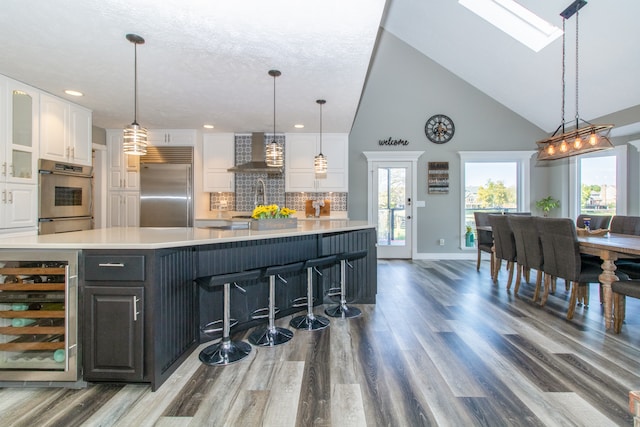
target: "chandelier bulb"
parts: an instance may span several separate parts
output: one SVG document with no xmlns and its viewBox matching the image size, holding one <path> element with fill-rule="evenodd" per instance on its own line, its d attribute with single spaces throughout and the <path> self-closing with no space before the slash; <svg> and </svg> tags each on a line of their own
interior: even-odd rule
<svg viewBox="0 0 640 427">
<path fill-rule="evenodd" d="M 579 135 L 575 137 L 574 144 L 573 144 L 575 149 L 580 149 L 582 146 L 582 140 Z"/>
<path fill-rule="evenodd" d="M 589 143 L 592 147 L 593 146 L 597 145 L 598 141 L 598 137 L 596 133 L 594 132 L 592 132 L 589 139 Z"/>
</svg>

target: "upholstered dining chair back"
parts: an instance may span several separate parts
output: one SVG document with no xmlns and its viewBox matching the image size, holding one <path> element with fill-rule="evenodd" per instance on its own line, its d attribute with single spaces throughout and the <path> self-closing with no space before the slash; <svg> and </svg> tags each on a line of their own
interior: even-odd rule
<svg viewBox="0 0 640 427">
<path fill-rule="evenodd" d="M 528 269 L 542 270 L 543 266 L 543 259 L 542 246 L 535 222 L 537 218 L 531 216 L 513 215 L 509 215 L 508 220 L 515 240 L 517 259 L 517 263 Z"/>
<path fill-rule="evenodd" d="M 489 215 L 489 221 L 492 229 L 495 253 L 496 258 L 512 262 L 516 260 L 516 246 L 514 236 L 509 223 L 509 215 Z"/>
<path fill-rule="evenodd" d="M 571 281 L 580 281 L 581 263 L 579 244 L 577 237 L 576 227 L 572 219 L 566 218 L 537 218 L 535 222 L 539 233 L 542 247 L 544 261 L 543 270 L 546 274 Z"/>
<path fill-rule="evenodd" d="M 636 235 L 640 235 L 640 217 L 632 216 L 625 216 L 615 215 L 611 220 L 610 226 L 609 228 L 611 233 L 625 234 Z"/>
<path fill-rule="evenodd" d="M 477 269 L 479 272 L 481 260 L 481 253 L 484 252 L 490 254 L 490 265 L 493 267 L 494 256 L 492 251 L 493 239 L 492 231 L 488 230 L 483 230 L 476 228 L 477 261 Z M 489 219 L 488 221 L 489 212 L 474 212 L 475 223 L 476 227 L 489 226 Z"/>
<path fill-rule="evenodd" d="M 612 217 L 612 215 L 594 215 L 580 214 L 576 220 L 576 227 L 580 228 L 584 228 L 584 218 L 590 218 L 590 229 L 592 230 L 605 229 L 609 228 Z"/>
</svg>

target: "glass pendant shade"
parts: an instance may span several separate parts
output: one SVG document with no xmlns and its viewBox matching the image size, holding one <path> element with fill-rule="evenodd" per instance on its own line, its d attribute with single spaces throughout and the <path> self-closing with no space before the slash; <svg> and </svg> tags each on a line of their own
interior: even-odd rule
<svg viewBox="0 0 640 427">
<path fill-rule="evenodd" d="M 145 155 L 147 152 L 147 143 L 148 137 L 146 129 L 141 127 L 136 123 L 132 123 L 124 128 L 123 137 L 123 149 L 126 154 L 133 155 Z"/>
<path fill-rule="evenodd" d="M 134 119 L 131 125 L 126 126 L 123 131 L 123 150 L 125 154 L 141 156 L 147 154 L 147 142 L 148 138 L 146 129 L 141 127 L 137 122 L 137 45 L 145 42 L 141 36 L 134 34 L 127 34 L 126 37 L 130 42 L 134 44 Z"/>
<path fill-rule="evenodd" d="M 283 149 L 281 145 L 277 143 L 274 139 L 271 143 L 267 145 L 266 149 L 265 160 L 267 166 L 272 167 L 283 167 L 284 163 L 283 156 Z"/>
<path fill-rule="evenodd" d="M 314 157 L 314 170 L 316 175 L 326 175 L 327 171 L 327 160 L 325 156 L 321 153 L 320 153 Z"/>
</svg>

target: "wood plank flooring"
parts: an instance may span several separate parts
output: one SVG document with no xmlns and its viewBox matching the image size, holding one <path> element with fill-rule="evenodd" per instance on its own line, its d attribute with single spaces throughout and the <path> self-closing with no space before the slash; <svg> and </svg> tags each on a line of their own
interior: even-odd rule
<svg viewBox="0 0 640 427">
<path fill-rule="evenodd" d="M 632 426 L 634 421 L 628 410 L 628 391 L 640 389 L 640 300 L 627 298 L 627 320 L 620 335 L 605 331 L 597 285 L 591 285 L 590 307 L 578 307 L 573 321 L 564 319 L 569 297 L 561 280 L 543 309 L 531 301 L 534 285 L 523 283 L 517 296 L 505 289 L 507 273 L 502 269 L 497 285 L 490 280 L 488 261 L 476 273 L 474 261 L 379 261 L 377 305 L 359 305 L 364 315 L 351 320 L 333 319 L 329 328 L 317 332 L 297 331 L 291 343 L 273 348 L 254 348 L 249 358 L 228 367 L 202 366 L 195 351 L 156 393 L 145 385 L 91 384 L 86 389 L 0 388 L 0 425 L 10 426 L 446 426 Z M 286 326 L 290 318 L 278 319 L 278 325 Z M 238 334 L 246 339 L 250 331 Z"/>
</svg>

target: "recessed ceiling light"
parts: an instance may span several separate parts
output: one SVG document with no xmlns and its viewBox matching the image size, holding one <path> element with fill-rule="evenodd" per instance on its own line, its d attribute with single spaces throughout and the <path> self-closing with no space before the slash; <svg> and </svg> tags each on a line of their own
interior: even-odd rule
<svg viewBox="0 0 640 427">
<path fill-rule="evenodd" d="M 546 21 L 524 7 L 512 0 L 458 0 L 460 4 L 498 28 L 536 52 L 537 52 L 562 35 L 562 30 Z"/>
<path fill-rule="evenodd" d="M 75 90 L 65 90 L 64 92 L 69 95 L 79 97 L 84 95 L 83 93 Z"/>
<path fill-rule="evenodd" d="M 203 125 L 203 128 L 209 129 L 213 129 L 214 127 L 215 126 L 210 124 L 207 124 Z"/>
<path fill-rule="evenodd" d="M 305 128 L 304 127 L 304 125 L 302 124 L 296 124 L 295 123 L 294 128 L 299 129 Z"/>
</svg>

